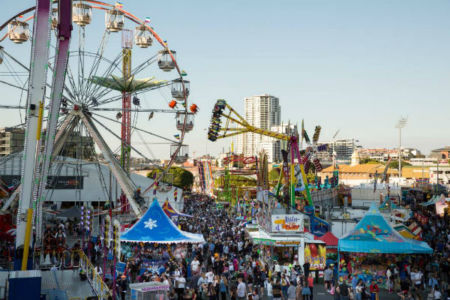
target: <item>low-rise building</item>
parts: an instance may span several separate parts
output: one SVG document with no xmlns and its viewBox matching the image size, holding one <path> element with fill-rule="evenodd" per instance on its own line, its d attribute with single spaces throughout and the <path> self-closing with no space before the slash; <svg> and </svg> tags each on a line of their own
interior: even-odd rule
<svg viewBox="0 0 450 300">
<path fill-rule="evenodd" d="M 450 146 L 446 146 L 446 147 L 435 149 L 431 151 L 430 156 L 430 157 L 435 158 L 442 160 L 446 160 L 450 159 Z"/>
<path fill-rule="evenodd" d="M 0 128 L 0 157 L 9 155 L 18 152 L 22 151 L 24 146 L 24 141 L 25 131 L 23 128 L 9 127 Z"/>
<path fill-rule="evenodd" d="M 435 166 L 437 167 L 431 167 L 429 168 L 430 176 L 430 183 L 435 184 L 437 183 L 446 185 L 450 185 L 450 167 L 444 167 L 438 166 L 440 167 Z"/>
</svg>

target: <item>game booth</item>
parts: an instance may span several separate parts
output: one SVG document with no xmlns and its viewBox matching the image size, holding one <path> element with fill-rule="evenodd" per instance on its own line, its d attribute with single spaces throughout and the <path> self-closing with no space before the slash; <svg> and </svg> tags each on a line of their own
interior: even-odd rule
<svg viewBox="0 0 450 300">
<path fill-rule="evenodd" d="M 185 254 L 187 245 L 192 244 L 205 243 L 203 235 L 186 232 L 179 229 L 163 210 L 155 198 L 151 205 L 144 215 L 129 229 L 125 232 L 121 234 L 121 253 L 124 261 L 132 260 L 137 256 L 143 256 L 141 274 L 147 271 L 160 273 L 170 258 L 162 256 L 155 259 L 155 255 L 151 254 L 147 256 L 153 259 L 146 258 L 146 253 L 159 253 L 168 252 L 176 259 L 183 259 Z M 172 209 L 173 213 L 177 212 Z"/>
<path fill-rule="evenodd" d="M 404 259 L 406 255 L 417 254 L 432 254 L 433 251 L 426 242 L 405 238 L 399 233 L 388 223 L 380 212 L 374 202 L 365 216 L 356 226 L 352 231 L 340 239 L 338 243 L 338 264 L 339 276 L 346 280 L 350 274 L 363 280 L 368 286 L 374 278 L 380 287 L 386 287 L 386 279 L 385 272 L 388 266 L 395 263 L 399 260 Z"/>
</svg>

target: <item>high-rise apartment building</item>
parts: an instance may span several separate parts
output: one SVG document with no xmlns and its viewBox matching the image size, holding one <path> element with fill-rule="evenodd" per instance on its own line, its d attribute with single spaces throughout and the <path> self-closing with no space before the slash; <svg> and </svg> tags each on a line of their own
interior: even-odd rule
<svg viewBox="0 0 450 300">
<path fill-rule="evenodd" d="M 267 94 L 262 95 L 252 96 L 244 99 L 245 111 L 244 118 L 249 124 L 258 128 L 269 130 L 274 126 L 280 125 L 281 111 L 278 98 Z M 274 149 L 273 143 L 275 143 L 274 139 L 270 140 L 259 134 L 253 133 L 247 133 L 238 136 L 235 140 L 235 151 L 238 153 L 242 153 L 246 156 L 256 156 L 263 149 Z"/>
</svg>

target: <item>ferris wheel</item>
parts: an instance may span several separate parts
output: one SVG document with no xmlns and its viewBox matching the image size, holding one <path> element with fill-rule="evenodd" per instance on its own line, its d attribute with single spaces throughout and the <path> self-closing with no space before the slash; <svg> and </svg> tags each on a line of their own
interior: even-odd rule
<svg viewBox="0 0 450 300">
<path fill-rule="evenodd" d="M 61 39 L 58 1 L 52 1 L 50 13 L 51 31 L 47 41 L 49 49 L 46 80 L 43 106 L 33 108 L 27 102 L 31 69 L 30 54 L 34 50 L 31 41 L 31 33 L 35 25 L 36 7 L 18 12 L 0 26 L 0 89 L 4 95 L 0 110 L 0 117 L 11 126 L 24 126 L 26 122 L 26 111 L 32 109 L 41 110 L 44 122 L 42 132 L 47 132 L 46 142 L 52 135 L 52 120 L 55 124 L 54 145 L 50 150 L 49 158 L 66 153 L 67 141 L 72 136 L 90 136 L 94 142 L 97 155 L 83 150 L 87 145 L 80 144 L 76 159 L 81 167 L 88 160 L 98 160 L 100 156 L 108 162 L 128 199 L 133 198 L 133 192 L 138 188 L 131 182 L 128 175 L 132 166 L 131 153 L 145 160 L 146 166 L 163 170 L 153 183 L 157 183 L 172 164 L 185 162 L 188 158 L 188 146 L 183 143 L 185 134 L 193 129 L 194 116 L 198 109 L 195 104 L 189 104 L 190 82 L 184 78 L 188 75 L 180 67 L 176 59 L 176 51 L 170 49 L 167 42 L 160 37 L 151 25 L 149 18 L 141 19 L 126 10 L 120 5 L 91 0 L 73 0 L 71 21 L 73 25 L 69 48 L 64 50 L 57 46 Z M 57 85 L 61 86 L 60 104 L 55 119 L 49 114 Z M 57 68 L 60 51 L 69 51 L 63 76 Z M 162 165 L 156 158 L 155 152 L 169 154 L 167 162 Z M 145 187 L 145 193 L 156 186 Z"/>
</svg>

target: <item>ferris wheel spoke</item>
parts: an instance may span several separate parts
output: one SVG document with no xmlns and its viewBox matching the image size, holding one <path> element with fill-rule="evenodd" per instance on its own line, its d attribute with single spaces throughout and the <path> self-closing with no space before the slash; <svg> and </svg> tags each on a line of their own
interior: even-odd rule
<svg viewBox="0 0 450 300">
<path fill-rule="evenodd" d="M 2 83 L 6 85 L 10 86 L 25 92 L 29 92 L 28 91 L 27 89 L 13 84 L 3 80 L 0 80 L 0 83 Z"/>
<path fill-rule="evenodd" d="M 90 70 L 89 70 L 87 78 L 85 78 L 86 83 L 85 94 L 85 95 L 89 95 L 93 85 L 89 79 L 96 75 L 99 68 L 101 62 L 103 58 L 107 43 L 109 39 L 110 33 L 106 28 L 103 34 L 101 42 L 96 54 L 94 57 L 94 61 L 92 62 Z"/>
<path fill-rule="evenodd" d="M 84 26 L 80 26 L 78 30 L 78 61 L 77 77 L 80 95 L 83 99 L 83 92 L 85 81 L 84 71 L 85 65 L 84 67 L 85 59 L 84 49 L 85 47 L 85 28 Z"/>
<path fill-rule="evenodd" d="M 112 135 L 118 139 L 122 142 L 123 142 L 120 136 L 119 136 L 113 131 L 101 122 L 93 117 L 91 115 L 91 119 L 93 120 L 106 130 Z M 134 146 L 130 144 L 124 143 L 125 145 L 129 147 L 144 159 L 151 160 L 141 152 L 134 147 Z"/>
<path fill-rule="evenodd" d="M 28 72 L 31 70 L 27 67 L 17 59 L 6 51 L 4 49 L 3 52 L 6 56 L 12 60 L 20 66 L 26 71 Z"/>
<path fill-rule="evenodd" d="M 131 128 L 142 132 L 153 136 L 169 142 L 172 143 L 179 143 L 179 141 L 172 140 L 163 136 L 159 135 L 149 131 L 139 128 L 135 126 L 131 125 Z M 105 119 L 111 121 L 115 123 L 121 124 L 121 122 L 105 116 L 99 115 L 101 114 L 92 113 L 92 114 Z"/>
<path fill-rule="evenodd" d="M 131 74 L 136 75 L 138 74 L 147 67 L 154 63 L 156 61 L 158 54 L 156 54 L 133 69 L 132 68 Z"/>
<path fill-rule="evenodd" d="M 110 64 L 107 69 L 103 72 L 100 78 L 109 78 L 115 70 L 121 70 L 119 66 L 119 65 L 122 61 L 122 55 L 120 52 L 116 57 L 116 59 L 112 62 Z M 95 90 L 94 97 L 98 100 L 99 100 L 114 90 L 107 87 L 100 86 L 96 84 L 92 85 L 98 89 Z M 90 77 L 94 79 L 94 76 Z"/>
<path fill-rule="evenodd" d="M 24 83 L 20 77 L 20 74 L 24 74 L 19 71 L 16 71 L 14 67 L 9 61 L 10 60 L 4 60 L 4 64 L 7 69 L 10 76 L 19 86 L 24 86 Z M 30 73 L 27 73 L 27 79 Z"/>
<path fill-rule="evenodd" d="M 68 78 L 70 86 L 70 88 L 69 88 L 74 96 L 73 101 L 75 101 L 79 102 L 79 99 L 77 86 L 75 82 L 75 79 L 73 75 L 72 71 L 70 67 L 70 64 L 68 64 L 67 67 L 66 77 Z"/>
<path fill-rule="evenodd" d="M 74 104 L 73 98 L 74 100 L 74 94 L 70 88 L 70 87 L 65 84 L 64 87 L 63 93 L 67 93 L 65 95 L 63 94 L 63 95 L 67 101 L 73 104 Z M 49 61 L 48 67 L 49 65 L 49 69 L 53 74 L 54 70 L 54 69 L 50 62 Z M 51 91 L 52 87 L 50 83 L 47 83 L 46 85 Z"/>
</svg>

